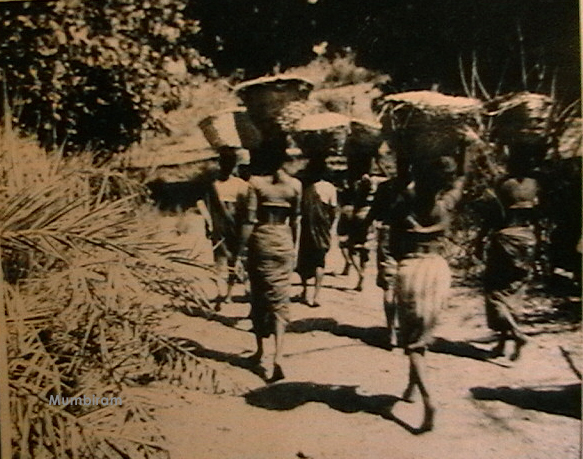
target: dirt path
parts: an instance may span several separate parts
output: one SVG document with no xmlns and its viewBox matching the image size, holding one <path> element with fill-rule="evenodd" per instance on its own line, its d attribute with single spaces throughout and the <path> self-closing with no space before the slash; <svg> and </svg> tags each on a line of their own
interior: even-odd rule
<svg viewBox="0 0 583 459">
<path fill-rule="evenodd" d="M 578 458 L 580 453 L 579 381 L 562 356 L 559 345 L 580 356 L 580 332 L 560 327 L 553 333 L 536 334 L 517 363 L 486 361 L 484 353 L 491 346 L 489 330 L 485 326 L 482 298 L 475 289 L 456 286 L 448 309 L 443 311 L 436 341 L 427 355 L 428 377 L 438 408 L 435 431 L 416 436 L 411 432 L 421 421 L 422 403 L 406 404 L 399 399 L 407 380 L 408 362 L 401 349 L 387 350 L 380 290 L 374 285 L 374 266 L 370 263 L 364 291 L 360 294 L 348 289 L 355 284 L 355 277 L 326 276 L 321 308 L 309 308 L 296 302 L 291 309 L 292 319 L 285 341 L 284 380 L 269 386 L 253 371 L 245 358 L 255 349 L 247 315 L 250 307 L 243 300 L 243 286 L 237 286 L 235 302 L 209 318 L 188 316 L 177 312 L 166 325 L 170 335 L 188 340 L 195 354 L 220 363 L 227 393 L 215 396 L 201 391 L 177 389 L 170 392 L 162 385 L 152 393 L 173 407 L 162 411 L 162 427 L 169 441 L 173 459 L 220 459 L 351 458 L 475 458 Z M 333 251 L 329 258 L 329 269 L 340 270 L 339 253 Z M 392 418 L 383 417 L 382 413 L 389 406 Z"/>
</svg>

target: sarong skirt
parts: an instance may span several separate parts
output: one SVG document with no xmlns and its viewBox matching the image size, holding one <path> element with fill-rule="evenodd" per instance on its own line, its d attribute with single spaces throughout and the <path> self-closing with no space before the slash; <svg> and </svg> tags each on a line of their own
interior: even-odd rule
<svg viewBox="0 0 583 459">
<path fill-rule="evenodd" d="M 258 225 L 254 229 L 249 241 L 248 270 L 251 292 L 251 317 L 254 333 L 262 337 L 267 337 L 274 332 L 275 320 L 288 323 L 288 310 L 290 301 L 291 277 L 294 266 L 294 248 L 291 229 L 288 225 Z"/>
<path fill-rule="evenodd" d="M 423 336 L 427 337 L 436 324 L 439 311 L 445 306 L 448 300 L 451 283 L 451 272 L 445 259 L 438 254 L 430 253 L 421 253 L 408 256 L 399 262 L 397 270 L 395 288 L 395 296 L 400 324 L 399 342 L 407 352 L 407 346 L 420 340 Z"/>
<path fill-rule="evenodd" d="M 486 295 L 486 312 L 488 327 L 495 331 L 508 331 L 512 329 L 512 324 L 519 307 L 533 267 L 534 253 L 536 245 L 536 237 L 533 228 L 526 226 L 505 228 L 499 231 L 492 242 L 488 255 L 484 286 Z"/>
</svg>

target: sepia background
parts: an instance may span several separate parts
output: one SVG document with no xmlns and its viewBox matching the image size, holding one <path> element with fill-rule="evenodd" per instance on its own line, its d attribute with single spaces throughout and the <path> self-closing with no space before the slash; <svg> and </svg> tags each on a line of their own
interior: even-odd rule
<svg viewBox="0 0 583 459">
<path fill-rule="evenodd" d="M 314 458 L 573 458 L 580 457 L 581 409 L 581 150 L 579 5 L 573 0 L 470 1 L 372 0 L 104 0 L 99 2 L 61 1 L 0 1 L 0 275 L 0 412 L 3 458 Z M 421 403 L 404 404 L 399 397 L 407 382 L 408 363 L 401 349 L 388 347 L 381 289 L 376 286 L 376 228 L 371 227 L 366 246 L 370 255 L 361 292 L 354 269 L 346 276 L 334 228 L 319 309 L 292 302 L 284 349 L 285 380 L 266 385 L 263 371 L 248 360 L 254 349 L 244 268 L 232 302 L 215 311 L 214 300 L 223 284 L 213 267 L 212 248 L 195 201 L 216 170 L 218 151 L 200 123 L 226 113 L 227 124 L 247 108 L 235 88 L 244 81 L 272 75 L 309 80 L 314 85 L 307 99 L 288 108 L 278 122 L 283 132 L 292 133 L 303 116 L 326 111 L 376 126 L 386 94 L 429 90 L 491 104 L 510 94 L 527 91 L 548 96 L 553 102 L 547 126 L 548 150 L 539 167 L 546 199 L 543 239 L 520 322 L 531 339 L 520 361 L 491 360 L 487 351 L 495 340 L 486 325 L 481 278 L 484 267 L 480 222 L 474 205 L 505 172 L 504 146 L 496 141 L 486 115 L 479 134 L 489 146 L 469 170 L 474 174 L 454 227 L 448 259 L 455 273 L 452 294 L 427 355 L 428 377 L 438 410 L 435 431 L 418 436 Z M 368 171 L 376 183 L 395 176 L 395 154 L 388 141 L 381 142 Z M 51 406 L 47 400 L 52 395 L 122 397 L 123 406 Z M 328 163 L 338 183 L 351 170 L 342 147 Z M 300 171 L 305 161 L 291 133 L 285 139 Z M 294 276 L 293 297 L 300 293 L 299 279 Z"/>
</svg>

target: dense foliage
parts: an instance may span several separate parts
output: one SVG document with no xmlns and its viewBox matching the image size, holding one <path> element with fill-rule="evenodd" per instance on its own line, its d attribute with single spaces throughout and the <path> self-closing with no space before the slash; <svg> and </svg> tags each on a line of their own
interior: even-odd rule
<svg viewBox="0 0 583 459">
<path fill-rule="evenodd" d="M 446 93 L 462 93 L 459 59 L 469 68 L 474 54 L 484 83 L 489 91 L 502 93 L 525 89 L 525 80 L 528 90 L 548 92 L 555 74 L 560 98 L 569 101 L 578 98 L 580 87 L 579 23 L 578 2 L 574 0 L 512 0 L 506 1 L 474 0 L 470 1 L 446 0 L 435 2 L 420 0 L 381 1 L 376 0 L 203 0 L 189 3 L 187 14 L 199 20 L 202 28 L 200 50 L 210 57 L 221 73 L 228 74 L 236 69 L 244 69 L 249 77 L 261 75 L 277 65 L 284 69 L 307 63 L 313 56 L 312 47 L 327 42 L 326 55 L 330 57 L 348 47 L 357 53 L 360 65 L 392 75 L 396 90 L 429 88 L 435 83 Z"/>
<path fill-rule="evenodd" d="M 221 75 L 247 78 L 306 64 L 316 55 L 330 58 L 351 49 L 358 57 L 357 65 L 392 76 L 392 89 L 427 88 L 436 84 L 445 93 L 463 93 L 461 73 L 475 63 L 485 88 L 492 93 L 527 89 L 550 93 L 554 84 L 559 100 L 567 103 L 579 97 L 579 25 L 576 1 L 540 0 L 497 2 L 478 0 L 472 2 L 405 0 L 396 2 L 312 0 L 245 0 L 108 0 L 97 2 L 59 0 L 47 2 L 2 2 L 0 8 L 0 77 L 20 125 L 37 135 L 46 147 L 65 145 L 66 151 L 88 149 L 102 153 L 120 150 L 139 138 L 144 128 L 165 131 L 162 113 L 178 106 L 182 98 L 181 88 L 190 82 L 193 74 L 214 74 L 214 65 Z"/>
<path fill-rule="evenodd" d="M 211 67 L 211 63 L 190 46 L 199 31 L 198 21 L 184 18 L 185 0 L 109 0 L 97 2 L 60 0 L 53 2 L 11 2 L 0 5 L 0 67 L 3 82 L 15 114 L 15 121 L 38 136 L 46 147 L 65 145 L 66 149 L 88 149 L 99 152 L 118 150 L 139 139 L 142 128 L 161 128 L 159 113 L 178 104 L 181 85 L 188 81 L 189 73 L 199 73 Z"/>
</svg>

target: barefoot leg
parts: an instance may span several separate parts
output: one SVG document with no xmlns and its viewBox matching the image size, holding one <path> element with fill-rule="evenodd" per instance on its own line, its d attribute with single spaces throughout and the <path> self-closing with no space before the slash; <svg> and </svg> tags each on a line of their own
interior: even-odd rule
<svg viewBox="0 0 583 459">
<path fill-rule="evenodd" d="M 390 287 L 383 292 L 383 305 L 387 321 L 388 337 L 388 342 L 389 346 L 393 347 L 393 332 L 395 323 L 396 311 L 396 305 L 394 299 L 394 293 L 392 287 Z"/>
<path fill-rule="evenodd" d="M 434 423 L 434 415 L 435 411 L 428 388 L 426 384 L 424 356 L 419 352 L 411 352 L 409 356 L 411 364 L 416 375 L 416 382 L 422 397 L 424 405 L 424 419 L 420 427 L 420 431 L 425 432 L 433 429 Z"/>
<path fill-rule="evenodd" d="M 285 329 L 285 323 L 282 321 L 276 318 L 275 327 L 275 352 L 273 364 L 274 367 L 273 374 L 269 381 L 272 382 L 283 379 L 285 377 L 281 367 L 281 360 L 283 352 L 283 341 Z"/>
<path fill-rule="evenodd" d="M 322 286 L 324 275 L 324 268 L 322 267 L 318 267 L 316 268 L 315 279 L 314 295 L 313 302 L 313 306 L 319 306 L 320 304 L 319 300 L 319 296 Z"/>
<path fill-rule="evenodd" d="M 260 362 L 263 355 L 263 339 L 258 335 L 255 336 L 256 340 L 256 352 L 249 358 L 252 362 L 257 364 Z"/>
</svg>

